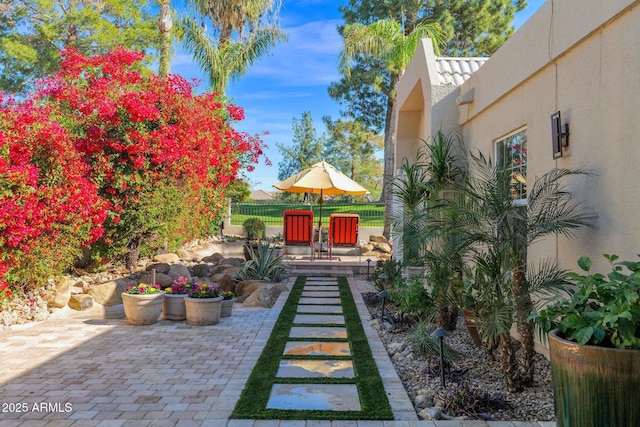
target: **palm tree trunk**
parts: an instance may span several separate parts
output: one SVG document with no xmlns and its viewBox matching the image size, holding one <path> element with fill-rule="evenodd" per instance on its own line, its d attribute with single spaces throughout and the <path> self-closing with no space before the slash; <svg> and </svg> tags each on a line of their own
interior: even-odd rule
<svg viewBox="0 0 640 427">
<path fill-rule="evenodd" d="M 166 77 L 170 72 L 171 41 L 171 30 L 172 26 L 171 7 L 170 0 L 162 0 L 160 15 L 158 21 L 158 25 L 161 35 L 161 44 L 159 64 L 159 69 L 158 73 L 160 77 Z"/>
<path fill-rule="evenodd" d="M 508 333 L 501 335 L 499 342 L 500 360 L 500 368 L 502 373 L 503 373 L 505 384 L 508 390 L 512 392 L 517 392 L 523 390 L 519 380 L 519 374 L 518 365 L 514 349 L 511 340 L 511 335 Z"/>
<path fill-rule="evenodd" d="M 391 184 L 395 173 L 395 167 L 396 129 L 396 113 L 395 109 L 396 101 L 395 86 L 399 78 L 399 74 L 392 74 L 390 84 L 393 89 L 390 93 L 387 99 L 387 110 L 385 122 L 384 163 L 384 175 L 382 193 L 381 198 L 384 198 L 384 221 L 383 236 L 389 239 L 391 231 L 391 223 L 393 196 L 392 188 Z"/>
<path fill-rule="evenodd" d="M 534 363 L 535 357 L 534 331 L 531 322 L 527 321 L 528 315 L 532 311 L 533 305 L 530 295 L 526 278 L 524 273 L 517 271 L 514 275 L 514 296 L 517 304 L 516 319 L 517 324 L 520 335 L 522 347 L 521 349 L 520 372 L 521 379 L 524 386 L 529 386 L 533 384 L 533 380 L 535 367 Z"/>
</svg>

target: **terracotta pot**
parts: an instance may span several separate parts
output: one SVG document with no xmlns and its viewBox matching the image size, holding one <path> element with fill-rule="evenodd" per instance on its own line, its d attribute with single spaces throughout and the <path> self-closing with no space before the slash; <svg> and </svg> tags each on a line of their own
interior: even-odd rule
<svg viewBox="0 0 640 427">
<path fill-rule="evenodd" d="M 202 325 L 214 325 L 220 322 L 221 304 L 223 300 L 222 296 L 215 298 L 192 298 L 187 296 L 184 300 L 186 311 L 186 322 L 191 325 L 201 326 Z"/>
<path fill-rule="evenodd" d="M 163 318 L 169 320 L 185 320 L 186 316 L 186 312 L 184 300 L 187 294 L 169 294 L 165 293 L 163 302 L 162 307 Z"/>
<path fill-rule="evenodd" d="M 162 312 L 162 304 L 164 297 L 164 292 L 159 292 L 161 293 L 144 295 L 121 293 L 125 314 L 125 315 L 129 323 L 133 325 L 145 325 L 152 324 L 157 322 Z"/>
<path fill-rule="evenodd" d="M 465 321 L 465 324 L 468 330 L 473 342 L 476 347 L 480 348 L 484 348 L 482 341 L 479 336 L 477 329 L 476 321 L 473 314 L 473 311 L 469 309 L 463 309 Z"/>
<path fill-rule="evenodd" d="M 220 317 L 228 317 L 232 315 L 233 303 L 234 305 L 235 298 L 223 300 L 221 304 L 221 312 Z"/>
<path fill-rule="evenodd" d="M 551 331 L 549 337 L 550 354 L 556 418 L 556 426 L 561 427 L 570 427 L 640 426 L 640 405 L 638 401 L 638 390 L 640 390 L 640 350 L 626 350 L 587 345 L 581 346 L 574 342 L 561 338 L 558 331 Z"/>
</svg>

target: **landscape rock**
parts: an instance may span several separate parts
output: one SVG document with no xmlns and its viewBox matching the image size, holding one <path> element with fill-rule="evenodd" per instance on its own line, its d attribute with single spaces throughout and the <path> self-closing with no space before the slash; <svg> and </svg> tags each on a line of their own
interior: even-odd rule
<svg viewBox="0 0 640 427">
<path fill-rule="evenodd" d="M 419 409 L 425 409 L 423 408 L 433 407 L 434 405 L 433 399 L 432 399 L 428 396 L 424 394 L 420 394 L 418 395 L 417 395 L 414 401 L 414 405 Z"/>
<path fill-rule="evenodd" d="M 73 285 L 73 280 L 69 277 L 64 276 L 61 280 L 56 283 L 52 293 L 47 300 L 49 306 L 57 308 L 61 308 L 65 307 L 68 303 L 71 296 L 71 289 Z"/>
<path fill-rule="evenodd" d="M 243 307 L 257 307 L 272 308 L 275 303 L 282 292 L 280 288 L 274 284 L 269 285 L 264 285 L 255 290 L 242 304 Z"/>
<path fill-rule="evenodd" d="M 110 306 L 122 304 L 121 293 L 125 291 L 127 287 L 136 285 L 136 281 L 128 278 L 123 278 L 92 286 L 88 292 L 94 301 L 104 306 Z"/>
<path fill-rule="evenodd" d="M 371 241 L 369 242 L 380 243 L 386 243 L 390 242 L 383 236 L 371 235 L 369 239 Z"/>
<path fill-rule="evenodd" d="M 204 262 L 215 264 L 221 263 L 225 258 L 222 254 L 218 253 L 211 254 L 213 255 L 203 257 L 202 260 Z"/>
<path fill-rule="evenodd" d="M 69 307 L 77 311 L 82 311 L 91 309 L 93 306 L 93 299 L 90 295 L 84 294 L 75 294 L 70 297 L 68 304 Z"/>
<path fill-rule="evenodd" d="M 361 253 L 364 254 L 371 252 L 375 249 L 375 245 L 371 243 L 367 243 L 367 244 L 361 246 Z"/>
<path fill-rule="evenodd" d="M 157 273 L 161 273 L 166 274 L 168 273 L 171 266 L 167 263 L 153 263 L 146 267 L 145 270 L 150 272 L 155 269 Z"/>
<path fill-rule="evenodd" d="M 218 280 L 217 281 L 218 287 L 219 287 L 221 291 L 230 291 L 234 292 L 235 287 L 237 282 L 235 274 L 225 274 Z"/>
<path fill-rule="evenodd" d="M 428 420 L 440 420 L 442 417 L 442 412 L 440 408 L 436 407 L 429 407 L 431 408 L 426 408 L 420 411 L 418 415 L 421 419 Z"/>
<path fill-rule="evenodd" d="M 192 267 L 191 268 L 191 269 L 193 276 L 202 277 L 209 277 L 211 273 L 211 266 L 208 264 L 198 264 Z"/>
<path fill-rule="evenodd" d="M 176 254 L 180 260 L 190 260 L 193 258 L 191 254 L 187 251 L 183 249 L 179 249 L 175 252 Z"/>
<path fill-rule="evenodd" d="M 244 280 L 236 283 L 234 293 L 236 298 L 236 302 L 242 303 L 255 291 L 262 286 L 273 284 L 271 282 L 258 280 Z"/>
<path fill-rule="evenodd" d="M 236 267 L 240 267 L 244 264 L 245 260 L 241 258 L 237 258 L 233 257 L 231 258 L 226 258 L 224 261 L 225 264 L 228 264 Z"/>
<path fill-rule="evenodd" d="M 376 243 L 376 249 L 382 252 L 387 254 L 391 254 L 392 253 L 392 249 L 390 245 L 387 243 L 380 242 L 382 243 Z"/>
<path fill-rule="evenodd" d="M 172 264 L 173 263 L 179 262 L 180 259 L 179 256 L 174 253 L 166 253 L 164 254 L 158 254 L 153 257 L 153 259 L 155 262 Z"/>
<path fill-rule="evenodd" d="M 191 273 L 188 268 L 184 265 L 180 264 L 174 264 L 172 265 L 171 265 L 169 270 L 167 274 L 173 279 L 171 280 L 175 280 L 180 277 L 185 277 L 188 281 L 192 279 Z"/>
</svg>

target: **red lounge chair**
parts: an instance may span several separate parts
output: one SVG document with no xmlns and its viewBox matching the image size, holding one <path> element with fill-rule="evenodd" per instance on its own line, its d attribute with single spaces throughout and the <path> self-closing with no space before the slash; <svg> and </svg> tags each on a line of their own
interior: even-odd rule
<svg viewBox="0 0 640 427">
<path fill-rule="evenodd" d="M 284 210 L 283 231 L 283 255 L 287 255 L 287 246 L 307 246 L 311 248 L 311 257 L 313 258 L 314 253 L 313 230 L 313 211 L 309 210 Z"/>
<path fill-rule="evenodd" d="M 360 247 L 358 237 L 360 216 L 356 214 L 347 214 L 339 213 L 339 214 L 330 214 L 328 243 L 329 249 L 329 255 L 331 259 L 331 252 L 333 247 L 345 247 L 358 248 Z"/>
</svg>

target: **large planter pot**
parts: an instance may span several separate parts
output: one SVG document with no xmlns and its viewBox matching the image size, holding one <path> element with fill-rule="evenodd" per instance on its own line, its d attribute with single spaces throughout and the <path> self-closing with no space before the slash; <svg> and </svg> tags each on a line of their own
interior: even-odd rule
<svg viewBox="0 0 640 427">
<path fill-rule="evenodd" d="M 640 426 L 640 405 L 638 401 L 638 390 L 640 390 L 640 350 L 626 350 L 587 345 L 581 346 L 574 342 L 563 339 L 556 330 L 549 333 L 549 340 L 556 421 L 557 427 L 586 427 Z"/>
<path fill-rule="evenodd" d="M 186 294 L 165 294 L 164 299 L 162 304 L 162 308 L 163 318 L 169 320 L 185 320 L 186 316 L 185 302 L 184 301 Z"/>
<path fill-rule="evenodd" d="M 233 303 L 234 305 L 235 298 L 231 298 L 233 299 L 227 299 L 222 301 L 221 306 L 221 312 L 220 317 L 228 317 L 232 315 Z"/>
<path fill-rule="evenodd" d="M 185 297 L 184 301 L 186 310 L 186 322 L 191 325 L 201 326 L 202 325 L 214 325 L 220 322 L 221 304 L 223 300 L 222 296 L 215 298 L 197 298 Z"/>
<path fill-rule="evenodd" d="M 121 293 L 125 314 L 125 315 L 129 323 L 133 325 L 145 325 L 152 324 L 157 322 L 162 312 L 162 304 L 164 296 L 164 292 L 159 292 L 161 293 L 144 295 Z"/>
</svg>

